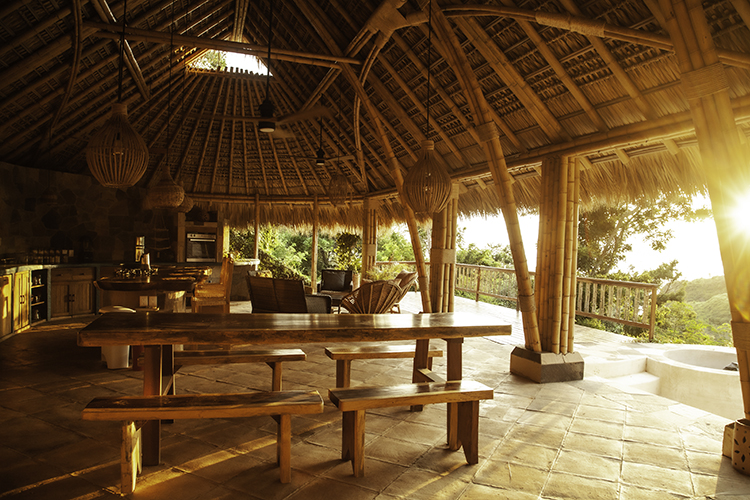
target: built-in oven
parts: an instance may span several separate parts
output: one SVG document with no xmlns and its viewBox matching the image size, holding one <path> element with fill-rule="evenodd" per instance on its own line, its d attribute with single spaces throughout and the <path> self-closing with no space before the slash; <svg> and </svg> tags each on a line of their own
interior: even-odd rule
<svg viewBox="0 0 750 500">
<path fill-rule="evenodd" d="M 217 252 L 217 238 L 215 233 L 187 233 L 186 238 L 186 262 L 216 262 Z"/>
</svg>

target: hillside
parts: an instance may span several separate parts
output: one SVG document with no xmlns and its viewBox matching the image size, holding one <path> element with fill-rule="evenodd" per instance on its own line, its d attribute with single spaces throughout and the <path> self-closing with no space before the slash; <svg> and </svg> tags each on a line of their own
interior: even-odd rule
<svg viewBox="0 0 750 500">
<path fill-rule="evenodd" d="M 684 301 L 689 303 L 694 302 L 706 302 L 714 296 L 727 293 L 724 276 L 715 276 L 715 277 L 704 279 L 698 279 L 690 281 L 677 281 L 675 288 L 679 290 L 683 285 L 685 288 L 685 294 Z"/>
</svg>

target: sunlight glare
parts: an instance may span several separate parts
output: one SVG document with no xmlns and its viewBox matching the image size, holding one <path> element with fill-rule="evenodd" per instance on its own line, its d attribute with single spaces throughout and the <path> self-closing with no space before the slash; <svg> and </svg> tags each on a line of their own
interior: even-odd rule
<svg viewBox="0 0 750 500">
<path fill-rule="evenodd" d="M 745 237 L 750 237 L 750 195 L 738 197 L 735 202 L 735 205 L 731 213 L 732 223 L 736 231 L 741 232 Z"/>
<path fill-rule="evenodd" d="M 257 74 L 264 75 L 267 73 L 267 67 L 259 58 L 249 55 L 230 52 L 225 52 L 226 60 L 227 67 L 232 67 L 250 71 Z M 274 76 L 272 72 L 270 76 Z"/>
</svg>

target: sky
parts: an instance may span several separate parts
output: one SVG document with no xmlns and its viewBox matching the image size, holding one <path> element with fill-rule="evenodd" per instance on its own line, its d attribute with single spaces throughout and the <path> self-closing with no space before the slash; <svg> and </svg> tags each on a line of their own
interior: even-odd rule
<svg viewBox="0 0 750 500">
<path fill-rule="evenodd" d="M 631 265 L 635 271 L 643 271 L 653 269 L 664 263 L 678 260 L 678 269 L 682 274 L 682 279 L 690 280 L 719 276 L 724 274 L 719 251 L 718 240 L 713 219 L 709 219 L 699 222 L 691 223 L 677 221 L 671 224 L 674 236 L 667 244 L 666 249 L 660 252 L 654 251 L 640 237 L 631 238 L 628 242 L 633 246 L 633 250 L 619 266 L 617 270 L 628 271 Z M 459 217 L 458 228 L 465 227 L 465 244 L 474 243 L 482 249 L 490 244 L 509 245 L 507 231 L 502 217 L 485 218 L 478 217 L 468 219 Z M 536 262 L 536 244 L 538 236 L 538 216 L 521 216 L 520 222 L 525 251 L 530 269 L 534 269 Z"/>
</svg>

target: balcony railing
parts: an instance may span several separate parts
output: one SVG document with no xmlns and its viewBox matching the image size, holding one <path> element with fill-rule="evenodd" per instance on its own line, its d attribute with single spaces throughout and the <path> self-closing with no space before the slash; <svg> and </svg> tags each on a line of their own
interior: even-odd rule
<svg viewBox="0 0 750 500">
<path fill-rule="evenodd" d="M 649 340 L 653 340 L 655 323 L 657 286 L 653 284 L 578 277 L 576 295 L 576 315 L 588 317 L 646 329 L 649 331 Z M 474 295 L 476 301 L 482 296 L 517 302 L 517 285 L 514 269 L 462 264 L 457 264 L 455 290 Z M 377 262 L 376 265 L 403 265 L 413 270 L 415 262 Z M 534 275 L 532 271 L 532 282 Z"/>
</svg>

